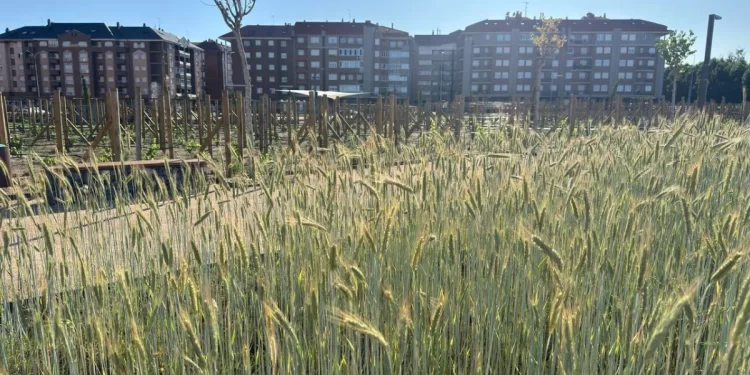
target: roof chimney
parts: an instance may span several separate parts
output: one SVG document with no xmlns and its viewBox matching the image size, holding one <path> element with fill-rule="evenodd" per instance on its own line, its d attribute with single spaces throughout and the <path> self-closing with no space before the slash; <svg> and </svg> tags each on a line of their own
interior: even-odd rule
<svg viewBox="0 0 750 375">
<path fill-rule="evenodd" d="M 120 24 L 121 23 L 117 22 L 116 25 L 116 26 L 119 30 L 120 27 Z"/>
<path fill-rule="evenodd" d="M 394 23 L 391 24 L 391 29 L 395 28 L 394 27 Z"/>
<path fill-rule="evenodd" d="M 143 23 L 143 27 L 145 28 L 146 27 L 146 23 Z"/>
<path fill-rule="evenodd" d="M 47 21 L 47 26 L 50 26 L 51 24 L 51 19 L 48 18 Z"/>
</svg>

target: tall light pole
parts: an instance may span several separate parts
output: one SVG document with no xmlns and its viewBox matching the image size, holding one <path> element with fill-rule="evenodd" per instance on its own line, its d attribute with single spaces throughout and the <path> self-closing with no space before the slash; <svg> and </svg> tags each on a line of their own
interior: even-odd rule
<svg viewBox="0 0 750 375">
<path fill-rule="evenodd" d="M 723 18 L 715 14 L 709 14 L 708 27 L 704 62 L 702 67 L 701 80 L 699 81 L 698 98 L 698 104 L 700 108 L 704 107 L 707 97 L 707 92 L 709 81 L 708 79 L 710 71 L 710 62 L 711 54 L 714 23 L 715 20 L 720 20 Z"/>
<path fill-rule="evenodd" d="M 36 83 L 37 93 L 38 100 L 41 96 L 39 79 L 38 70 L 38 66 L 37 59 L 38 55 L 45 51 L 42 51 L 34 53 L 30 50 L 26 50 L 27 53 L 33 53 L 34 66 Z"/>
</svg>

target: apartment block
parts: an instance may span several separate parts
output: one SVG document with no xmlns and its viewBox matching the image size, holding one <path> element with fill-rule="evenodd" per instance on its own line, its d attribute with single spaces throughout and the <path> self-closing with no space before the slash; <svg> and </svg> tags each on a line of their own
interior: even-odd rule
<svg viewBox="0 0 750 375">
<path fill-rule="evenodd" d="M 456 31 L 447 35 L 415 35 L 414 37 L 417 48 L 416 64 L 412 64 L 414 72 L 413 86 L 418 100 L 425 101 L 439 101 L 450 100 L 461 90 L 458 86 L 458 73 L 462 67 L 458 67 L 457 44 L 462 31 Z"/>
<path fill-rule="evenodd" d="M 220 98 L 224 89 L 233 87 L 233 70 L 231 46 L 216 40 L 207 40 L 196 45 L 203 50 L 204 66 L 203 70 L 204 76 L 204 93 L 214 98 Z"/>
<path fill-rule="evenodd" d="M 624 97 L 639 98 L 657 98 L 661 96 L 664 72 L 664 62 L 656 53 L 655 42 L 668 33 L 666 26 L 643 20 L 597 17 L 589 13 L 586 17 L 576 20 L 563 19 L 560 25 L 561 33 L 567 36 L 568 43 L 557 55 L 549 59 L 542 68 L 542 98 L 551 98 L 573 95 L 596 98 L 606 98 L 614 93 Z M 539 63 L 532 38 L 540 21 L 516 15 L 500 20 L 486 20 L 468 26 L 459 38 L 457 49 L 460 72 L 458 80 L 463 95 L 490 100 L 506 100 L 514 96 L 518 97 L 531 96 L 534 82 L 535 64 Z"/>
<path fill-rule="evenodd" d="M 241 28 L 244 56 L 248 61 L 254 95 L 274 94 L 275 90 L 284 89 L 387 93 L 394 92 L 407 99 L 410 93 L 411 61 L 415 45 L 408 33 L 368 22 L 305 22 L 280 26 L 264 25 L 248 25 Z M 241 72 L 239 56 L 233 53 L 234 82 L 244 82 Z M 233 44 L 234 36 L 230 32 L 220 38 Z"/>
<path fill-rule="evenodd" d="M 159 29 L 144 26 L 108 26 L 103 23 L 55 23 L 48 21 L 46 26 L 27 26 L 0 34 L 0 90 L 9 96 L 26 97 L 48 97 L 56 90 L 61 90 L 64 96 L 83 97 L 85 87 L 91 96 L 103 96 L 107 90 L 117 89 L 121 97 L 129 98 L 138 90 L 147 98 L 159 94 L 166 76 L 170 95 L 174 97 L 188 96 L 193 97 L 202 95 L 203 79 L 203 50 L 184 39 Z"/>
<path fill-rule="evenodd" d="M 294 60 L 293 56 L 294 44 L 292 39 L 293 30 L 291 25 L 276 26 L 272 25 L 248 25 L 241 28 L 242 46 L 242 54 L 238 54 L 232 32 L 228 33 L 219 38 L 232 44 L 232 78 L 235 87 L 244 87 L 244 76 L 241 66 L 241 58 L 246 58 L 254 95 L 274 94 L 277 89 L 290 89 L 294 83 L 293 77 L 294 71 L 293 66 Z"/>
</svg>

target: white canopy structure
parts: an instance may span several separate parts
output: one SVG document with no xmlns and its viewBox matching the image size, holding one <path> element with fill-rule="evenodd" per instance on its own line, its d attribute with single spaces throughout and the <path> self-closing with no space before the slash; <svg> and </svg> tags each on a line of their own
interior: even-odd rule
<svg viewBox="0 0 750 375">
<path fill-rule="evenodd" d="M 314 91 L 317 97 L 322 97 L 324 96 L 334 100 L 339 99 L 351 97 L 362 96 L 367 96 L 372 94 L 366 92 L 352 93 L 347 92 L 327 91 Z M 277 90 L 277 92 L 284 93 L 291 93 L 296 95 L 309 96 L 311 91 L 305 90 Z"/>
</svg>

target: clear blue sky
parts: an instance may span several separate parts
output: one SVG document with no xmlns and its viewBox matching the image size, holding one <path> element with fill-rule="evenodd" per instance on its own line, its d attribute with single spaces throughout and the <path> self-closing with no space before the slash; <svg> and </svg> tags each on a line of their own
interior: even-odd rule
<svg viewBox="0 0 750 375">
<path fill-rule="evenodd" d="M 414 34 L 428 34 L 437 28 L 447 33 L 487 18 L 503 18 L 507 11 L 524 10 L 525 4 L 520 1 L 472 0 L 378 0 L 374 1 L 352 0 L 258 0 L 254 11 L 247 19 L 247 24 L 281 24 L 300 20 L 317 21 L 332 21 L 353 18 L 359 21 L 369 20 L 393 26 Z M 219 36 L 227 31 L 216 8 L 205 5 L 213 0 L 69 0 L 62 3 L 58 0 L 36 0 L 32 2 L 19 0 L 0 0 L 3 4 L 0 14 L 0 30 L 35 24 L 44 24 L 49 17 L 54 22 L 100 22 L 139 25 L 143 23 L 153 26 L 161 25 L 166 31 L 198 41 Z M 713 55 L 725 55 L 739 48 L 745 48 L 750 58 L 750 0 L 626 0 L 621 2 L 594 0 L 557 1 L 549 0 L 529 0 L 528 16 L 537 15 L 542 12 L 549 16 L 579 18 L 589 11 L 599 15 L 606 13 L 609 18 L 639 18 L 665 24 L 671 29 L 680 30 L 692 29 L 698 35 L 696 60 L 702 60 L 708 14 L 713 13 L 723 16 L 723 20 L 717 22 L 715 29 Z"/>
</svg>

